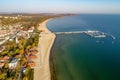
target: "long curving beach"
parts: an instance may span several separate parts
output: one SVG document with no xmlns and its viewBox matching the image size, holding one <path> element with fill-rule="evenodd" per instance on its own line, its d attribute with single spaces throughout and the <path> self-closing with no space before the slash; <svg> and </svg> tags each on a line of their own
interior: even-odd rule
<svg viewBox="0 0 120 80">
<path fill-rule="evenodd" d="M 50 51 L 54 42 L 55 38 L 56 37 L 54 33 L 53 33 L 47 29 L 46 24 L 50 19 L 47 20 L 40 24 L 38 29 L 43 31 L 41 32 L 43 33 L 40 33 L 38 48 L 39 53 L 37 54 L 38 58 L 35 60 L 36 64 L 36 66 L 34 70 L 34 80 L 51 80 L 50 69 L 49 65 L 49 61 Z"/>
</svg>

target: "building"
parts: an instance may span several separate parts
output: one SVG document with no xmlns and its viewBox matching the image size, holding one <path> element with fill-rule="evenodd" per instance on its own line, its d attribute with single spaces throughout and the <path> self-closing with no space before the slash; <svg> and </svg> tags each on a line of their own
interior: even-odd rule
<svg viewBox="0 0 120 80">
<path fill-rule="evenodd" d="M 34 68 L 36 65 L 34 61 L 30 60 L 29 59 L 27 66 L 32 67 L 30 68 Z"/>
<path fill-rule="evenodd" d="M 37 54 L 38 52 L 37 48 L 35 47 L 30 49 L 29 48 L 29 52 L 33 54 Z"/>
<path fill-rule="evenodd" d="M 6 61 L 10 58 L 8 56 L 4 56 L 1 60 L 0 58 L 0 68 L 2 68 L 4 66 L 5 62 Z"/>
<path fill-rule="evenodd" d="M 29 32 L 33 32 L 34 30 L 34 26 L 33 26 L 29 28 L 28 31 Z"/>
<path fill-rule="evenodd" d="M 4 56 L 1 60 L 0 58 L 0 62 L 4 62 L 8 60 L 10 58 L 8 56 Z"/>
<path fill-rule="evenodd" d="M 18 59 L 17 58 L 13 58 L 8 65 L 9 65 L 9 69 L 15 69 L 18 63 Z"/>
<path fill-rule="evenodd" d="M 37 56 L 33 54 L 31 54 L 29 55 L 30 59 L 37 59 Z"/>
<path fill-rule="evenodd" d="M 21 30 L 18 34 L 17 32 L 17 36 L 20 37 L 20 36 L 24 38 L 28 38 L 26 39 L 30 38 L 28 31 L 25 31 Z"/>
<path fill-rule="evenodd" d="M 19 43 L 18 37 L 15 38 L 16 43 Z"/>
</svg>

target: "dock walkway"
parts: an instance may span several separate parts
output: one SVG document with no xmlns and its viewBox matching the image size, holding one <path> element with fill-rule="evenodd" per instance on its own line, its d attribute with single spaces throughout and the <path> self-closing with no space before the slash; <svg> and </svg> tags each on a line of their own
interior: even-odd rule
<svg viewBox="0 0 120 80">
<path fill-rule="evenodd" d="M 104 38 L 108 36 L 112 38 L 114 41 L 116 39 L 113 35 L 109 34 L 96 30 L 90 30 L 86 31 L 77 31 L 63 32 L 55 32 L 53 33 L 58 35 L 61 34 L 86 34 L 92 37 L 97 38 Z"/>
</svg>

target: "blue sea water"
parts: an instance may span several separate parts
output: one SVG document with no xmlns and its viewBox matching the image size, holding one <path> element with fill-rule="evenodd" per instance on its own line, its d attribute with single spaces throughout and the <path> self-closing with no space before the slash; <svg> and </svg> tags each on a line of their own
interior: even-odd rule
<svg viewBox="0 0 120 80">
<path fill-rule="evenodd" d="M 90 30 L 98 30 L 112 35 L 116 37 L 113 44 L 113 40 L 111 37 L 101 38 L 94 38 L 89 36 L 85 34 L 70 34 L 64 35 L 66 34 L 57 35 L 57 36 L 53 49 L 54 54 L 52 58 L 56 59 L 55 60 L 55 64 L 57 69 L 58 74 L 57 76 L 58 80 L 120 80 L 120 15 L 104 14 L 79 14 L 81 15 L 71 16 L 66 16 L 61 18 L 57 18 L 52 20 L 47 23 L 47 27 L 53 32 L 62 32 Z"/>
</svg>

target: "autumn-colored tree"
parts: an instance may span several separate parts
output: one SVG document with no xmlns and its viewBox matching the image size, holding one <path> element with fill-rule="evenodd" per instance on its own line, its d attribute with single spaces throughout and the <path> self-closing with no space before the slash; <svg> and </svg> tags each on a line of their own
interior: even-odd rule
<svg viewBox="0 0 120 80">
<path fill-rule="evenodd" d="M 24 49 L 21 49 L 19 52 L 20 55 L 23 55 L 24 51 Z"/>
<path fill-rule="evenodd" d="M 8 63 L 9 64 L 7 61 L 4 65 L 4 68 L 8 69 L 9 67 Z"/>
</svg>

